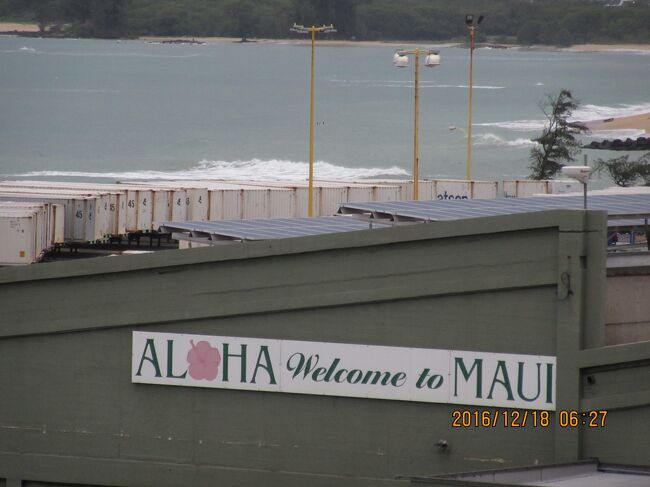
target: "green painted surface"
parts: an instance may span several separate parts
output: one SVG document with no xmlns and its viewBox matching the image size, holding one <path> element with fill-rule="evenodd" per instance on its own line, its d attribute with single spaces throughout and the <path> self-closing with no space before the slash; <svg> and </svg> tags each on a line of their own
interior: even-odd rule
<svg viewBox="0 0 650 487">
<path fill-rule="evenodd" d="M 615 365 L 625 361 L 627 353 L 580 355 L 582 347 L 601 348 L 603 335 L 604 217 L 599 212 L 556 211 L 545 213 L 367 231 L 341 235 L 231 245 L 223 247 L 0 270 L 0 419 L 0 476 L 41 481 L 114 486 L 303 485 L 398 485 L 397 477 L 573 460 L 593 451 L 616 459 L 639 445 L 625 445 L 615 431 L 632 431 L 631 418 L 622 410 L 604 434 L 624 452 L 613 454 L 607 445 L 592 446 L 591 433 L 559 428 L 451 428 L 452 410 L 465 407 L 438 404 L 131 384 L 131 331 L 136 330 L 530 354 L 557 355 L 559 408 L 579 408 L 584 377 L 580 367 L 587 359 L 592 369 L 608 359 Z M 592 394 L 610 394 L 616 371 Z M 638 390 L 621 389 L 625 401 Z M 435 445 L 441 438 L 449 442 L 446 451 Z M 649 411 L 647 404 L 638 407 L 641 419 Z"/>
</svg>

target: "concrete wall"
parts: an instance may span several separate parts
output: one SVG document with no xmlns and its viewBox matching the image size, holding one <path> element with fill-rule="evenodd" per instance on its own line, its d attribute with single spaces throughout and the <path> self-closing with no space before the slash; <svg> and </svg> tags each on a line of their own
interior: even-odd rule
<svg viewBox="0 0 650 487">
<path fill-rule="evenodd" d="M 606 341 L 608 345 L 631 343 L 650 340 L 650 268 L 636 269 L 635 274 L 627 274 L 608 275 L 607 280 L 606 334 Z"/>
<path fill-rule="evenodd" d="M 308 485 L 403 485 L 396 477 L 574 460 L 593 450 L 590 437 L 579 429 L 558 428 L 554 416 L 549 428 L 451 428 L 453 405 L 365 399 L 131 384 L 131 331 L 136 330 L 548 355 L 558 356 L 558 410 L 608 404 L 614 386 L 600 378 L 588 398 L 580 398 L 588 373 L 592 374 L 650 354 L 650 348 L 643 344 L 611 351 L 604 347 L 605 220 L 601 212 L 555 211 L 544 213 L 374 230 L 344 234 L 43 265 L 0 272 L 0 477 L 32 482 L 119 486 Z M 608 434 L 629 433 L 626 444 L 618 442 L 616 453 L 602 444 L 595 449 L 601 456 L 638 455 L 648 432 L 636 422 L 647 415 L 650 398 L 624 389 L 615 404 L 638 408 L 642 418 L 613 414 Z M 435 445 L 440 438 L 449 442 L 445 451 Z"/>
</svg>

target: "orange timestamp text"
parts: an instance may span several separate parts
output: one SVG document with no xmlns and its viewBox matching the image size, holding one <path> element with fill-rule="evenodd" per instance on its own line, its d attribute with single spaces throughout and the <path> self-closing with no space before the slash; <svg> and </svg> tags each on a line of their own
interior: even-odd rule
<svg viewBox="0 0 650 487">
<path fill-rule="evenodd" d="M 491 428 L 504 427 L 508 428 L 531 427 L 538 427 L 545 428 L 557 425 L 563 428 L 574 428 L 582 426 L 592 428 L 604 427 L 606 423 L 607 410 L 597 410 L 582 412 L 575 410 L 562 410 L 553 412 L 536 410 L 505 409 L 501 410 L 471 410 L 452 410 L 452 427 L 463 428 Z"/>
</svg>

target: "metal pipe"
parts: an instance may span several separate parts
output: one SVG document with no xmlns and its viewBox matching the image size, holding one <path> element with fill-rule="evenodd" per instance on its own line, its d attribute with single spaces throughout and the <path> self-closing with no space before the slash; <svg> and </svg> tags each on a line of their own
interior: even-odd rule
<svg viewBox="0 0 650 487">
<path fill-rule="evenodd" d="M 469 86 L 468 107 L 467 144 L 466 167 L 466 179 L 471 181 L 472 175 L 472 114 L 473 92 L 473 56 L 474 48 L 475 26 L 469 26 L 470 40 L 470 52 L 469 75 L 468 88 Z"/>
<path fill-rule="evenodd" d="M 312 25 L 311 32 L 311 68 L 310 91 L 310 129 L 309 152 L 309 179 L 308 200 L 308 217 L 313 217 L 313 185 L 314 173 L 313 168 L 314 160 L 314 87 L 315 65 L 315 45 L 316 27 Z"/>
<path fill-rule="evenodd" d="M 415 60 L 414 67 L 415 65 L 414 98 L 414 137 L 413 170 L 413 196 L 414 200 L 419 200 L 419 63 L 420 53 L 418 49 L 415 50 Z"/>
</svg>

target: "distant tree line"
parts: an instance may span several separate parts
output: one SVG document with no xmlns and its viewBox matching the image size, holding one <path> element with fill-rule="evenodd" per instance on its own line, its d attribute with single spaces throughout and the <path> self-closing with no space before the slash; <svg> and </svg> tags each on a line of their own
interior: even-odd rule
<svg viewBox="0 0 650 487">
<path fill-rule="evenodd" d="M 64 35 L 88 37 L 132 37 L 144 35 L 177 36 L 222 36 L 284 38 L 289 36 L 288 27 L 294 22 L 309 24 L 333 23 L 338 30 L 335 38 L 378 40 L 447 40 L 467 37 L 464 19 L 466 13 L 484 14 L 486 18 L 479 31 L 479 39 L 524 44 L 542 44 L 563 45 L 594 42 L 609 43 L 650 43 L 650 0 L 637 0 L 635 4 L 618 7 L 606 7 L 603 1 L 585 0 L 277 0 L 0 0 L 0 19 L 36 21 L 43 29 L 49 28 Z"/>
</svg>

